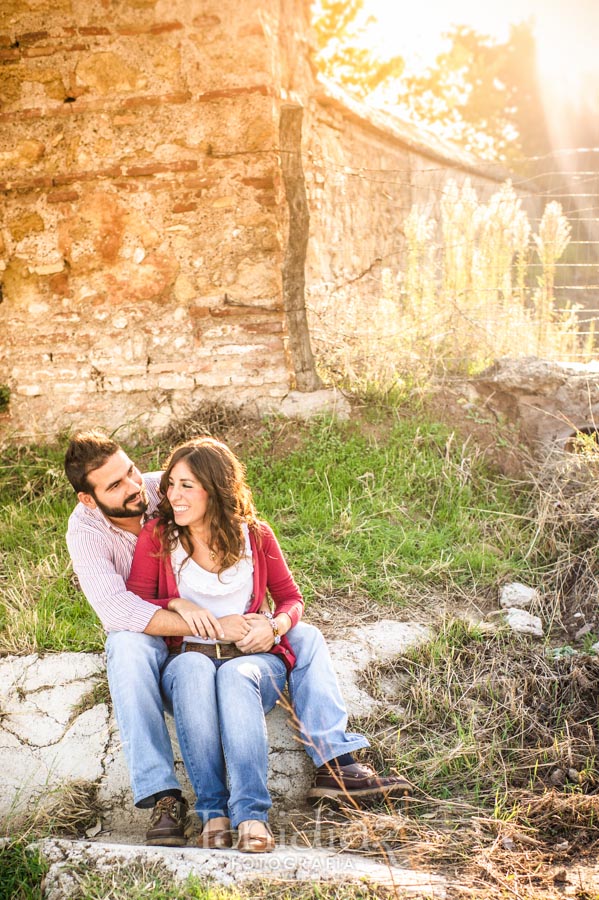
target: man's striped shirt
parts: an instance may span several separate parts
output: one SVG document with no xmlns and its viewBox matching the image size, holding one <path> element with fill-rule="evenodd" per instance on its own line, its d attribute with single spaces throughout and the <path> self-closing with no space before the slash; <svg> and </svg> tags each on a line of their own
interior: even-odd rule
<svg viewBox="0 0 599 900">
<path fill-rule="evenodd" d="M 137 536 L 113 525 L 99 509 L 90 509 L 79 502 L 69 519 L 66 539 L 74 571 L 84 594 L 98 616 L 106 632 L 128 630 L 142 633 L 159 607 L 142 599 L 126 589 L 126 581 L 130 572 Z M 145 518 L 152 515 L 159 501 L 158 487 L 161 473 L 150 473 L 143 476 L 149 503 Z"/>
</svg>

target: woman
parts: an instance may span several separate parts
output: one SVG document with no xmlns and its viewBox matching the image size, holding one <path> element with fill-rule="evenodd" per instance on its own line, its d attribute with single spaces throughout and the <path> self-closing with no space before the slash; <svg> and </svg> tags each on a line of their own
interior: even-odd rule
<svg viewBox="0 0 599 900">
<path fill-rule="evenodd" d="M 179 613 L 189 625 L 189 638 L 170 638 L 171 653 L 161 676 L 164 696 L 174 715 L 180 747 L 197 799 L 196 809 L 203 825 L 200 846 L 212 848 L 232 847 L 232 828 L 239 831 L 238 849 L 244 852 L 270 852 L 275 843 L 267 821 L 271 802 L 267 787 L 268 746 L 264 715 L 275 705 L 296 658 L 283 635 L 300 620 L 304 603 L 270 527 L 258 519 L 242 465 L 225 444 L 204 436 L 186 442 L 172 452 L 159 485 L 162 496 L 157 518 L 146 523 L 139 537 L 127 587 L 140 596 Z M 265 604 L 267 588 L 274 603 L 274 616 Z"/>
</svg>

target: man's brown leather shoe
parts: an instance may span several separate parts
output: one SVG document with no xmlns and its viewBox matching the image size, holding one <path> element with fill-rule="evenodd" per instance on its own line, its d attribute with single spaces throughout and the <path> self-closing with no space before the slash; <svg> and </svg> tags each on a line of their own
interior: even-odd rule
<svg viewBox="0 0 599 900">
<path fill-rule="evenodd" d="M 409 781 L 402 776 L 379 776 L 368 766 L 358 763 L 354 763 L 346 766 L 337 766 L 325 764 L 317 769 L 314 785 L 308 793 L 308 799 L 316 801 L 325 798 L 340 800 L 354 801 L 358 803 L 388 798 L 403 798 L 412 793 L 413 788 Z"/>
<path fill-rule="evenodd" d="M 188 808 L 188 802 L 182 797 L 180 801 L 174 797 L 168 796 L 160 799 L 152 810 L 149 827 L 146 834 L 146 845 L 179 846 L 184 846 L 186 842 L 185 830 Z"/>
</svg>

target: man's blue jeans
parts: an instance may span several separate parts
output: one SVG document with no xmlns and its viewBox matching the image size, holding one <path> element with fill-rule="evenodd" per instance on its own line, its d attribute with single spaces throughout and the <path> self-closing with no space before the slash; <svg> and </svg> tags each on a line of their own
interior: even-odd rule
<svg viewBox="0 0 599 900">
<path fill-rule="evenodd" d="M 347 732 L 347 713 L 326 643 L 320 631 L 314 626 L 300 622 L 285 635 L 296 657 L 296 663 L 289 675 L 289 692 L 295 720 L 306 751 L 317 767 L 334 758 L 369 746 L 368 740 L 362 735 Z"/>
<path fill-rule="evenodd" d="M 163 638 L 132 632 L 110 632 L 106 642 L 108 679 L 116 718 L 129 770 L 135 805 L 151 806 L 154 793 L 180 787 L 175 775 L 172 748 L 164 717 L 164 704 L 161 692 L 161 676 L 169 655 Z M 365 737 L 346 732 L 347 716 L 325 641 L 317 628 L 300 622 L 286 635 L 298 660 L 289 678 L 290 695 L 306 751 L 317 766 L 335 757 L 369 746 Z M 203 657 L 196 653 L 187 653 L 184 657 Z"/>
</svg>

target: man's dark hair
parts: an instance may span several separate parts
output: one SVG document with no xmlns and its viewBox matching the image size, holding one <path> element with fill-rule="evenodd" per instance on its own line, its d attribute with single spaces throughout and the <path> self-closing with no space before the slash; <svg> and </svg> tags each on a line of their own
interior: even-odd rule
<svg viewBox="0 0 599 900">
<path fill-rule="evenodd" d="M 64 466 L 66 475 L 76 493 L 83 492 L 93 494 L 93 489 L 88 480 L 88 474 L 104 465 L 107 460 L 121 449 L 118 444 L 98 429 L 94 429 L 76 433 L 70 440 L 65 456 Z"/>
</svg>

